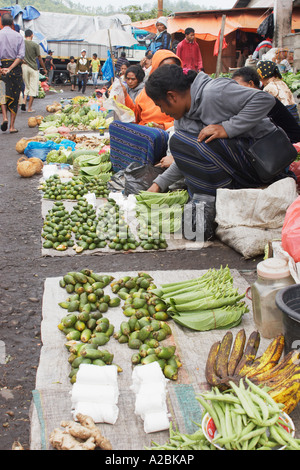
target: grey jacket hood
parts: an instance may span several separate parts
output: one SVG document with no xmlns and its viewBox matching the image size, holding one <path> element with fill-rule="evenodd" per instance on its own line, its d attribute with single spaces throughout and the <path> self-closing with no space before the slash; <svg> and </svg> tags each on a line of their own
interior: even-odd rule
<svg viewBox="0 0 300 470">
<path fill-rule="evenodd" d="M 145 84 L 144 82 L 140 82 L 134 89 L 129 88 L 127 84 L 126 86 L 128 94 L 134 102 L 137 96 L 142 90 L 145 86 Z"/>
<path fill-rule="evenodd" d="M 174 123 L 175 130 L 187 132 L 191 134 L 199 134 L 203 127 L 213 124 L 221 124 L 226 131 L 229 138 L 240 137 L 259 138 L 269 133 L 274 129 L 274 125 L 267 116 L 269 112 L 275 104 L 275 100 L 271 95 L 266 92 L 242 86 L 236 83 L 233 79 L 221 77 L 216 79 L 213 79 L 201 71 L 196 77 L 190 88 L 191 98 L 191 106 L 188 112 L 180 119 Z"/>
</svg>

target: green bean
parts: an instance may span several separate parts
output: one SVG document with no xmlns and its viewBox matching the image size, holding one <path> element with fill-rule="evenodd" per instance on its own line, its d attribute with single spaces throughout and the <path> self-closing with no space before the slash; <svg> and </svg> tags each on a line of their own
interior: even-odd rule
<svg viewBox="0 0 300 470">
<path fill-rule="evenodd" d="M 277 428 L 274 424 L 274 426 L 269 427 L 270 434 L 273 439 L 279 444 L 282 446 L 285 446 L 287 443 L 282 437 L 279 433 Z"/>
<path fill-rule="evenodd" d="M 220 394 L 222 393 L 216 394 L 208 393 L 206 394 L 205 395 L 205 399 L 207 399 L 211 401 L 218 401 L 230 403 L 235 404 L 239 404 L 240 402 L 240 400 L 236 397 L 232 395 L 224 394 Z"/>
<path fill-rule="evenodd" d="M 231 408 L 229 404 L 226 404 L 225 409 L 225 422 L 226 434 L 229 436 L 236 436 L 236 434 L 233 430 L 231 418 Z"/>
<path fill-rule="evenodd" d="M 250 418 L 255 419 L 259 424 L 261 421 L 260 416 L 255 406 L 253 405 L 252 400 L 250 402 L 249 396 L 248 398 L 245 392 L 245 391 L 238 387 L 232 382 L 229 382 L 231 387 L 232 387 L 239 399 L 247 414 Z"/>
<path fill-rule="evenodd" d="M 256 426 L 257 425 L 253 422 L 251 421 L 249 422 L 248 422 L 247 426 L 243 429 L 240 435 L 240 440 L 246 435 L 253 430 Z"/>
<path fill-rule="evenodd" d="M 268 421 L 269 417 L 269 409 L 265 402 L 260 396 L 256 395 L 253 393 L 251 393 L 251 395 L 252 401 L 258 405 L 262 413 L 262 418 L 263 422 L 264 422 Z"/>
<path fill-rule="evenodd" d="M 263 398 L 270 406 L 272 408 L 276 411 L 280 413 L 280 408 L 278 405 L 269 394 L 268 392 L 264 390 L 259 386 L 256 385 L 252 382 L 246 377 L 245 376 L 245 380 L 246 382 L 249 386 L 255 393 Z"/>
<path fill-rule="evenodd" d="M 293 449 L 299 450 L 300 448 L 299 444 L 295 441 L 295 439 L 291 436 L 289 432 L 284 429 L 281 425 L 277 425 L 276 430 L 280 437 L 286 441 L 286 443 L 289 443 Z"/>
<path fill-rule="evenodd" d="M 218 430 L 220 427 L 220 425 L 218 417 L 215 412 L 213 407 L 208 404 L 206 400 L 205 400 L 200 396 L 198 396 L 197 399 L 203 407 L 206 410 L 213 420 L 216 427 Z"/>
<path fill-rule="evenodd" d="M 216 414 L 217 414 L 219 425 L 219 427 L 216 425 L 217 430 L 220 435 L 224 437 L 225 437 L 226 433 L 225 422 L 225 417 L 224 412 L 220 403 L 219 402 L 215 402 L 217 403 L 214 403 L 214 409 Z"/>
<path fill-rule="evenodd" d="M 263 428 L 258 428 L 252 431 L 240 438 L 240 442 L 248 441 L 257 436 L 259 436 L 265 432 L 267 428 L 265 427 Z"/>
</svg>

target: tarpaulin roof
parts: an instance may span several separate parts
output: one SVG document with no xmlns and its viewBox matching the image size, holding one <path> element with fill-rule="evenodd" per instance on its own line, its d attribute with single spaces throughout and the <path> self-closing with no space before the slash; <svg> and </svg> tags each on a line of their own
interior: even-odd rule
<svg viewBox="0 0 300 470">
<path fill-rule="evenodd" d="M 188 27 L 194 28 L 196 37 L 203 40 L 210 41 L 216 40 L 220 32 L 222 20 L 222 15 L 226 14 L 225 36 L 239 29 L 248 32 L 256 32 L 258 27 L 268 14 L 265 10 L 255 11 L 252 9 L 247 11 L 237 10 L 238 11 L 228 10 L 224 11 L 196 12 L 185 13 L 184 16 L 177 16 L 168 18 L 168 32 L 171 34 L 178 32 L 183 32 Z M 155 25 L 157 19 L 152 19 L 132 23 L 133 26 L 146 30 L 153 33 L 157 33 Z M 292 32 L 296 29 L 300 29 L 300 13 L 294 10 L 292 21 Z"/>
</svg>

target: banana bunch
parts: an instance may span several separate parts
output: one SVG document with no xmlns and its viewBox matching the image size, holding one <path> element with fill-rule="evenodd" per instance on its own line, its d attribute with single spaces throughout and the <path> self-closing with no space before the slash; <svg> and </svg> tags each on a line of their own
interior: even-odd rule
<svg viewBox="0 0 300 470">
<path fill-rule="evenodd" d="M 280 360 L 284 347 L 284 336 L 280 335 L 273 339 L 262 354 L 257 358 L 257 354 L 260 343 L 260 335 L 258 331 L 253 331 L 247 340 L 244 328 L 233 337 L 233 333 L 229 331 L 225 334 L 222 340 L 214 343 L 209 352 L 206 364 L 205 372 L 207 383 L 214 387 L 218 387 L 222 391 L 226 390 L 230 388 L 229 382 L 231 381 L 237 385 L 241 379 L 247 378 L 255 384 L 266 388 L 269 394 L 276 402 L 284 405 L 283 410 L 288 414 L 292 412 L 300 400 L 300 354 L 297 350 L 293 350 L 288 353 Z"/>
</svg>

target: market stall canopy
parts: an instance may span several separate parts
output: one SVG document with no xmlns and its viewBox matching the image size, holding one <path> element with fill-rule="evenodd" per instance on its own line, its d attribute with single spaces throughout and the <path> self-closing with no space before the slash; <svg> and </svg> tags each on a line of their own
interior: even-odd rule
<svg viewBox="0 0 300 470">
<path fill-rule="evenodd" d="M 187 27 L 194 28 L 197 39 L 208 41 L 212 41 L 217 39 L 220 32 L 222 20 L 222 15 L 226 14 L 225 36 L 237 30 L 242 30 L 248 32 L 255 32 L 268 13 L 252 10 L 244 12 L 241 10 L 236 11 L 230 10 L 219 11 L 191 12 L 190 14 L 178 15 L 168 19 L 167 31 L 171 34 L 178 32 L 184 32 Z M 157 20 L 155 17 L 154 19 L 134 22 L 132 26 L 149 31 L 156 34 L 156 29 L 155 24 Z M 292 20 L 292 31 L 300 28 L 300 13 L 294 10 Z"/>
<path fill-rule="evenodd" d="M 96 30 L 88 34 L 88 36 L 84 39 L 89 43 L 96 44 L 106 46 L 108 47 L 113 46 L 130 47 L 138 43 L 131 33 L 119 29 L 113 28 L 106 29 L 102 29 Z"/>
</svg>

